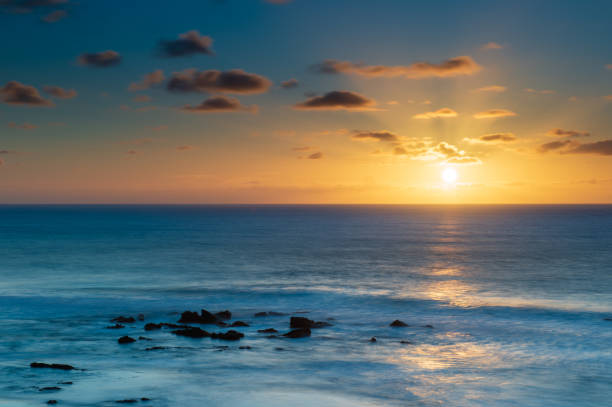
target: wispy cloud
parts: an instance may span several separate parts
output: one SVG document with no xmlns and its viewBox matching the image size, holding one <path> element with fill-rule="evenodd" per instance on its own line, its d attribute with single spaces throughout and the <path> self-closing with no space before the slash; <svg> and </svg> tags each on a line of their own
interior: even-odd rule
<svg viewBox="0 0 612 407">
<path fill-rule="evenodd" d="M 496 118 L 516 116 L 518 115 L 514 112 L 506 109 L 490 109 L 488 110 L 479 112 L 473 115 L 474 118 L 479 119 Z"/>
<path fill-rule="evenodd" d="M 280 86 L 285 89 L 290 89 L 298 87 L 299 83 L 297 79 L 294 78 L 281 82 Z"/>
<path fill-rule="evenodd" d="M 87 53 L 81 54 L 78 58 L 78 63 L 83 66 L 104 67 L 109 67 L 117 65 L 121 62 L 121 57 L 119 53 L 113 50 L 107 50 L 102 52 L 92 53 Z"/>
<path fill-rule="evenodd" d="M 433 111 L 417 114 L 412 117 L 415 119 L 424 119 L 445 118 L 450 118 L 457 117 L 458 113 L 454 110 L 449 108 L 443 108 Z"/>
<path fill-rule="evenodd" d="M 64 10 L 55 10 L 46 15 L 41 18 L 42 21 L 48 23 L 55 23 L 67 17 L 67 12 Z"/>
<path fill-rule="evenodd" d="M 224 96 L 215 96 L 205 100 L 200 104 L 195 106 L 187 105 L 181 108 L 182 111 L 193 113 L 229 113 L 233 112 L 256 113 L 258 109 L 256 105 L 246 106 L 242 105 L 238 99 Z"/>
<path fill-rule="evenodd" d="M 480 49 L 485 51 L 494 50 L 499 50 L 504 48 L 503 46 L 498 43 L 494 42 L 490 42 L 483 44 L 480 48 Z"/>
<path fill-rule="evenodd" d="M 394 66 L 380 65 L 367 65 L 360 63 L 354 63 L 346 61 L 328 60 L 313 67 L 316 72 L 330 74 L 354 74 L 369 77 L 401 77 L 409 79 L 419 79 L 435 77 L 451 77 L 463 75 L 472 75 L 483 69 L 470 56 L 459 56 L 443 61 L 438 64 L 426 62 L 417 62 L 410 65 L 398 65 Z"/>
<path fill-rule="evenodd" d="M 508 87 L 497 85 L 489 85 L 491 86 L 486 86 L 478 88 L 473 90 L 473 92 L 488 92 L 501 93 L 506 91 Z"/>
<path fill-rule="evenodd" d="M 554 94 L 557 93 L 553 90 L 539 90 L 531 88 L 526 88 L 522 90 L 524 91 L 524 92 L 536 94 Z"/>
<path fill-rule="evenodd" d="M 354 140 L 367 141 L 391 142 L 395 142 L 399 140 L 399 137 L 395 134 L 385 130 L 380 131 L 364 131 L 366 132 L 360 131 L 356 132 L 352 137 Z"/>
<path fill-rule="evenodd" d="M 56 98 L 61 99 L 69 99 L 76 98 L 77 94 L 76 90 L 72 89 L 65 89 L 61 87 L 57 86 L 48 85 L 43 87 L 44 92 L 45 92 Z"/>
<path fill-rule="evenodd" d="M 488 134 L 475 138 L 464 138 L 464 141 L 474 144 L 481 143 L 488 144 L 507 143 L 516 141 L 516 136 L 512 133 L 491 133 L 493 134 Z"/>
<path fill-rule="evenodd" d="M 146 90 L 150 88 L 155 85 L 162 83 L 165 79 L 163 71 L 160 68 L 150 73 L 145 74 L 140 81 L 131 83 L 128 89 L 131 91 L 139 91 Z"/>
<path fill-rule="evenodd" d="M 564 137 L 576 138 L 579 137 L 586 137 L 590 136 L 590 133 L 585 131 L 567 130 L 556 128 L 548 131 L 547 133 L 549 136 Z"/>
</svg>

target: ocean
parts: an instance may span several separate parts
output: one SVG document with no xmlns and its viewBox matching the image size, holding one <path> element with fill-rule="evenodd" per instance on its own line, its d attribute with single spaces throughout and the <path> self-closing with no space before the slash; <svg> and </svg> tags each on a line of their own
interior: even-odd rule
<svg viewBox="0 0 612 407">
<path fill-rule="evenodd" d="M 52 399 L 65 406 L 115 406 L 119 400 L 141 406 L 437 406 L 596 407 L 612 405 L 612 206 L 153 206 L 0 205 L 0 406 L 40 406 Z M 245 321 L 249 327 L 231 328 L 203 325 L 204 330 L 218 332 L 234 329 L 246 335 L 240 341 L 179 337 L 166 328 L 145 332 L 145 322 L 177 323 L 183 310 L 232 311 L 232 320 Z M 291 315 L 327 322 L 330 326 L 312 330 L 311 337 L 293 339 L 256 332 L 268 328 L 288 333 Z M 106 329 L 113 317 L 144 315 L 121 329 Z M 71 364 L 79 370 L 32 369 L 31 362 Z M 116 340 L 125 334 L 138 340 L 132 344 L 119 344 Z M 395 319 L 405 322 L 408 327 L 389 327 Z M 272 315 L 256 317 L 255 313 L 273 311 Z"/>
</svg>

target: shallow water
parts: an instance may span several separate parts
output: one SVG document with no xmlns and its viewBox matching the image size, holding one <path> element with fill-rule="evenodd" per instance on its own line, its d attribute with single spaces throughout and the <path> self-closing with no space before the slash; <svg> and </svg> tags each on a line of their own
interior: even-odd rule
<svg viewBox="0 0 612 407">
<path fill-rule="evenodd" d="M 52 398 L 67 406 L 114 406 L 116 400 L 147 397 L 152 400 L 135 404 L 155 406 L 278 406 L 290 404 L 297 406 L 604 406 L 612 399 L 612 322 L 603 319 L 612 316 L 612 206 L 333 206 L 0 206 L 0 406 L 37 406 Z M 167 330 L 143 332 L 144 322 L 177 322 L 181 310 L 232 310 L 235 319 L 249 322 L 251 327 L 238 329 L 247 336 L 238 342 L 176 337 Z M 333 327 L 314 330 L 311 339 L 270 339 L 256 330 L 271 327 L 287 332 L 289 315 L 255 318 L 253 313 L 268 310 L 333 322 Z M 105 330 L 112 316 L 145 314 L 146 320 L 119 330 Z M 86 370 L 67 372 L 28 368 L 31 361 L 67 363 Z M 151 340 L 120 346 L 115 340 L 121 335 L 148 336 Z M 389 328 L 394 318 L 406 321 L 410 328 Z M 59 392 L 41 392 L 37 388 L 58 385 Z M 170 349 L 145 351 L 152 346 L 166 346 Z"/>
</svg>

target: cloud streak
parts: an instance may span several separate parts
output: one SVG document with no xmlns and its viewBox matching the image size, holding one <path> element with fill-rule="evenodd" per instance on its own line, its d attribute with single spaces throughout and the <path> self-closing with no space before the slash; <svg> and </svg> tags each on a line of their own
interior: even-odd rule
<svg viewBox="0 0 612 407">
<path fill-rule="evenodd" d="M 58 86 L 47 85 L 43 87 L 44 92 L 58 99 L 69 99 L 76 98 L 77 94 L 76 90 L 72 89 L 65 89 Z"/>
<path fill-rule="evenodd" d="M 375 101 L 355 92 L 347 91 L 332 91 L 320 96 L 314 96 L 304 101 L 293 106 L 294 109 L 299 110 L 341 110 L 354 111 L 375 110 Z"/>
<path fill-rule="evenodd" d="M 162 55 L 168 57 L 178 57 L 199 54 L 210 55 L 214 55 L 214 51 L 212 49 L 213 40 L 211 37 L 202 35 L 196 30 L 192 30 L 179 35 L 179 39 L 167 41 L 163 40 L 158 44 Z"/>
<path fill-rule="evenodd" d="M 162 83 L 165 79 L 163 71 L 160 68 L 150 73 L 145 74 L 141 80 L 137 82 L 134 82 L 130 84 L 128 89 L 131 91 L 139 91 L 146 90 L 150 88 L 155 85 Z"/>
<path fill-rule="evenodd" d="M 567 130 L 562 129 L 558 128 L 553 129 L 549 130 L 547 134 L 550 136 L 565 137 L 575 138 L 582 137 L 589 137 L 590 133 L 585 131 Z"/>
<path fill-rule="evenodd" d="M 103 52 L 91 53 L 86 53 L 82 54 L 78 57 L 78 61 L 79 65 L 105 68 L 117 65 L 121 62 L 121 58 L 120 54 L 115 51 L 111 50 L 101 51 Z"/>
<path fill-rule="evenodd" d="M 479 112 L 473 115 L 474 118 L 479 119 L 497 118 L 506 117 L 516 116 L 518 115 L 514 112 L 506 109 L 490 109 L 488 110 Z"/>
<path fill-rule="evenodd" d="M 438 64 L 426 62 L 417 62 L 410 65 L 399 65 L 395 66 L 379 65 L 367 65 L 360 63 L 354 63 L 346 61 L 327 60 L 313 67 L 316 72 L 327 74 L 353 74 L 368 77 L 402 77 L 408 79 L 420 79 L 437 77 L 441 78 L 465 75 L 472 75 L 480 71 L 483 68 L 475 62 L 470 56 L 459 56 L 457 57 L 448 59 Z"/>
<path fill-rule="evenodd" d="M 200 104 L 195 106 L 187 105 L 182 107 L 180 110 L 191 113 L 230 113 L 235 112 L 256 113 L 258 109 L 256 105 L 246 106 L 242 105 L 238 99 L 224 96 L 215 96 L 205 100 Z"/>
<path fill-rule="evenodd" d="M 358 132 L 351 137 L 355 140 L 364 141 L 394 142 L 399 141 L 399 137 L 395 134 L 385 130 L 381 131 Z"/>
<path fill-rule="evenodd" d="M 419 114 L 413 116 L 414 119 L 419 119 L 426 120 L 438 118 L 453 118 L 458 116 L 458 113 L 452 109 L 448 108 L 442 108 L 435 111 L 432 111 Z"/>
</svg>

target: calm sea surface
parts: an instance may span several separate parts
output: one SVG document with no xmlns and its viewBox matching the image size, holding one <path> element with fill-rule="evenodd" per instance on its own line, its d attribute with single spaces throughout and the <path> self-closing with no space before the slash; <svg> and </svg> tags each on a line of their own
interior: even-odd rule
<svg viewBox="0 0 612 407">
<path fill-rule="evenodd" d="M 40 406 L 52 398 L 67 406 L 112 406 L 117 400 L 151 398 L 135 405 L 166 406 L 457 406 L 575 407 L 612 405 L 612 319 L 612 274 L 612 206 L 0 206 L 0 406 Z M 231 310 L 235 320 L 247 321 L 251 327 L 238 328 L 246 337 L 238 342 L 177 337 L 167 330 L 144 332 L 144 322 L 176 322 L 181 311 L 205 309 L 212 311 Z M 266 328 L 288 331 L 290 314 L 333 323 L 303 339 L 268 338 L 256 330 Z M 118 330 L 105 329 L 112 317 L 143 314 L 146 318 Z M 68 372 L 28 367 L 31 361 L 65 363 L 84 369 Z M 118 345 L 118 336 L 149 337 L 129 345 Z M 254 312 L 277 311 L 287 315 L 255 318 Z M 393 329 L 387 325 L 398 318 L 411 326 Z M 203 325 L 210 331 L 227 330 Z M 56 385 L 61 390 L 41 390 Z"/>
</svg>

